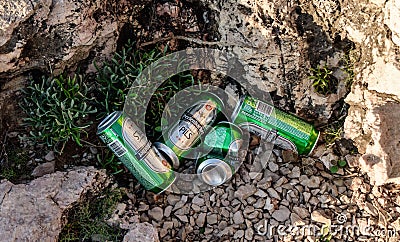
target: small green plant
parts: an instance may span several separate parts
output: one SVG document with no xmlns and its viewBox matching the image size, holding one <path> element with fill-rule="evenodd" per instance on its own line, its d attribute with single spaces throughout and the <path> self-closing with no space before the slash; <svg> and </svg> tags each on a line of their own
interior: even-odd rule
<svg viewBox="0 0 400 242">
<path fill-rule="evenodd" d="M 122 164 L 111 151 L 112 150 L 107 149 L 101 154 L 97 154 L 96 158 L 101 168 L 104 169 L 111 171 L 114 175 L 121 173 L 123 171 L 122 166 Z"/>
<path fill-rule="evenodd" d="M 337 163 L 337 165 L 333 165 L 330 169 L 331 173 L 337 173 L 339 169 L 340 168 L 344 168 L 347 164 L 347 162 L 343 160 L 339 160 Z"/>
<path fill-rule="evenodd" d="M 145 68 L 167 54 L 167 47 L 161 51 L 156 48 L 149 51 L 136 50 L 134 42 L 129 41 L 126 45 L 120 52 L 116 53 L 110 62 L 105 62 L 101 67 L 94 63 L 98 71 L 97 79 L 97 91 L 96 98 L 99 111 L 98 118 L 101 119 L 113 111 L 121 111 L 125 106 L 134 107 L 146 107 L 147 113 L 136 113 L 136 120 L 140 120 L 139 116 L 143 115 L 145 122 L 147 133 L 150 137 L 155 136 L 157 132 L 161 131 L 161 116 L 168 101 L 173 96 L 179 91 L 195 84 L 193 76 L 188 72 L 179 73 L 167 79 L 154 91 L 154 86 L 149 84 L 153 79 L 148 80 L 144 77 L 140 80 L 145 83 L 139 83 L 135 82 L 137 77 L 142 73 Z M 152 67 L 153 73 L 162 73 L 170 68 L 169 64 L 164 66 L 160 64 Z M 152 97 L 147 107 L 143 97 Z M 125 104 L 129 93 L 129 104 Z M 168 110 L 172 112 L 175 110 Z"/>
<path fill-rule="evenodd" d="M 316 92 L 325 95 L 333 92 L 333 91 L 336 87 L 334 86 L 338 83 L 335 83 L 335 79 L 332 74 L 333 73 L 327 66 L 323 66 L 323 67 L 318 66 L 315 68 L 311 68 L 312 75 L 308 78 L 313 81 L 313 86 Z"/>
<path fill-rule="evenodd" d="M 77 209 L 70 212 L 68 222 L 64 227 L 61 233 L 59 241 L 93 241 L 95 236 L 98 241 L 121 241 L 123 236 L 123 230 L 111 227 L 105 222 L 112 213 L 115 208 L 117 203 L 122 199 L 123 192 L 119 189 L 112 190 L 108 189 L 99 197 L 91 200 L 80 205 Z"/>
<path fill-rule="evenodd" d="M 330 230 L 331 230 L 329 225 L 325 224 L 321 227 L 320 235 L 318 239 L 317 237 L 317 241 L 320 242 L 327 242 L 331 241 L 332 237 L 332 234 Z"/>
<path fill-rule="evenodd" d="M 329 127 L 323 132 L 325 136 L 325 140 L 326 146 L 330 147 L 331 146 L 338 140 L 342 138 L 343 132 L 343 127 Z"/>
<path fill-rule="evenodd" d="M 347 88 L 350 90 L 352 84 L 355 76 L 354 69 L 354 65 L 356 61 L 357 57 L 356 56 L 357 52 L 353 49 L 352 48 L 342 59 L 342 66 L 344 67 L 340 68 L 347 74 L 347 76 L 344 82 L 345 82 Z"/>
<path fill-rule="evenodd" d="M 84 130 L 92 123 L 87 121 L 88 115 L 96 112 L 96 108 L 91 105 L 91 99 L 87 96 L 89 91 L 83 80 L 82 76 L 78 75 L 71 77 L 67 77 L 61 76 L 47 78 L 43 77 L 41 83 L 37 83 L 32 80 L 24 91 L 25 96 L 21 105 L 22 108 L 28 117 L 24 119 L 25 124 L 31 128 L 29 139 L 36 142 L 45 143 L 49 146 L 53 146 L 56 152 L 61 144 L 61 154 L 66 142 L 71 139 L 75 141 L 78 145 L 81 145 L 80 141 L 82 132 L 87 135 Z"/>
<path fill-rule="evenodd" d="M 0 179 L 3 178 L 8 180 L 14 182 L 19 179 L 22 175 L 28 177 L 30 174 L 30 169 L 28 169 L 27 165 L 30 158 L 29 157 L 27 153 L 23 150 L 19 148 L 15 149 L 16 148 L 7 148 L 5 151 L 5 157 L 1 164 L 0 169 Z"/>
</svg>

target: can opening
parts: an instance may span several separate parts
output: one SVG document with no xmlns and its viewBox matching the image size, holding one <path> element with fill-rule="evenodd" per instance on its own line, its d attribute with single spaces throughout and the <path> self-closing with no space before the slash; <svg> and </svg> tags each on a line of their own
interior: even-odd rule
<svg viewBox="0 0 400 242">
<path fill-rule="evenodd" d="M 180 162 L 178 158 L 174 152 L 167 146 L 164 144 L 160 142 L 155 142 L 154 145 L 164 158 L 171 164 L 174 169 L 178 169 L 180 165 Z"/>
<path fill-rule="evenodd" d="M 202 172 L 202 177 L 204 181 L 205 182 L 210 185 L 215 186 L 216 186 L 220 185 L 226 181 L 226 171 L 224 168 L 217 164 L 212 164 L 205 167 Z"/>
<path fill-rule="evenodd" d="M 201 162 L 197 169 L 197 173 L 200 175 L 202 180 L 209 185 L 213 186 L 217 186 L 222 184 L 228 180 L 232 175 L 232 171 L 229 165 L 222 160 L 216 159 L 209 159 L 202 162 Z"/>
</svg>

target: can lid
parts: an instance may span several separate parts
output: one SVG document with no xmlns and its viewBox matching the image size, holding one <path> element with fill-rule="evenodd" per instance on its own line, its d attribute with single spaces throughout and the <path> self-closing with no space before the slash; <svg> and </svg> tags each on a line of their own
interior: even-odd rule
<svg viewBox="0 0 400 242">
<path fill-rule="evenodd" d="M 168 160 L 173 164 L 170 165 L 172 165 L 174 169 L 178 169 L 180 165 L 180 162 L 177 156 L 173 151 L 173 150 L 166 145 L 160 142 L 155 142 L 154 145 L 158 150 L 162 152 L 162 154 L 167 156 Z"/>
<path fill-rule="evenodd" d="M 99 134 L 101 133 L 112 125 L 122 114 L 122 112 L 120 111 L 114 111 L 114 112 L 110 114 L 105 118 L 104 118 L 98 126 L 98 129 L 97 134 Z"/>
<path fill-rule="evenodd" d="M 240 110 L 240 108 L 242 105 L 246 96 L 241 96 L 236 105 L 232 113 L 231 117 L 231 121 L 234 122 Z"/>
<path fill-rule="evenodd" d="M 209 185 L 213 186 L 217 186 L 222 184 L 229 179 L 232 175 L 232 171 L 230 166 L 222 160 L 213 158 L 214 159 L 209 159 L 205 160 L 201 163 L 197 169 L 197 173 L 201 176 L 202 180 Z"/>
<path fill-rule="evenodd" d="M 316 145 L 318 142 L 320 136 L 320 132 L 318 130 L 318 135 L 312 148 L 308 154 L 306 155 L 308 156 L 313 152 L 316 146 Z"/>
</svg>

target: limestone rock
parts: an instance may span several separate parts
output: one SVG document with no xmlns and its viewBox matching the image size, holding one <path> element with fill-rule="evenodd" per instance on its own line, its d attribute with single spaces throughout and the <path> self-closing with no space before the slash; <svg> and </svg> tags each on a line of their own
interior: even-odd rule
<svg viewBox="0 0 400 242">
<path fill-rule="evenodd" d="M 399 149 L 400 133 L 398 129 L 394 128 L 400 126 L 400 82 L 396 81 L 400 78 L 400 54 L 398 50 L 400 43 L 400 25 L 398 20 L 400 16 L 400 2 L 396 0 L 383 1 L 379 0 L 370 1 L 366 0 L 355 2 L 322 1 L 321 5 L 332 4 L 336 8 L 325 8 L 315 5 L 315 1 L 302 1 L 304 10 L 313 17 L 314 21 L 324 29 L 331 38 L 339 35 L 343 38 L 348 38 L 356 44 L 356 48 L 353 52 L 355 61 L 354 70 L 355 75 L 351 93 L 344 99 L 350 106 L 344 127 L 345 137 L 354 140 L 357 147 L 362 156 L 359 160 L 360 168 L 370 176 L 371 182 L 380 185 L 391 182 L 400 183 L 400 170 Z"/>
<path fill-rule="evenodd" d="M 124 237 L 123 242 L 151 242 L 159 242 L 159 239 L 157 231 L 152 225 L 146 222 L 143 223 L 136 224 L 135 223 Z"/>
<path fill-rule="evenodd" d="M 0 241 L 13 241 L 17 240 L 24 241 L 56 241 L 63 226 L 67 222 L 65 219 L 65 212 L 81 201 L 87 193 L 96 194 L 109 184 L 109 179 L 105 173 L 92 167 L 79 167 L 75 169 L 67 172 L 58 172 L 38 178 L 25 185 L 21 184 L 15 185 L 6 180 L 2 180 L 0 184 Z"/>
<path fill-rule="evenodd" d="M 55 170 L 55 163 L 54 161 L 52 162 L 47 162 L 39 165 L 33 170 L 31 175 L 35 177 L 39 177 L 44 175 L 47 174 L 53 173 Z"/>
<path fill-rule="evenodd" d="M 289 209 L 288 208 L 284 206 L 280 206 L 278 210 L 276 210 L 272 213 L 272 217 L 278 221 L 281 222 L 283 222 L 289 219 L 290 214 L 291 214 Z"/>
<path fill-rule="evenodd" d="M 70 67 L 88 57 L 91 51 L 108 57 L 115 51 L 118 34 L 119 23 L 114 18 L 103 6 L 101 1 L 58 0 L 54 1 L 48 0 L 18 0 L 13 2 L 8 1 L 0 6 L 0 78 L 5 77 L 10 78 L 29 70 L 45 70 L 50 62 L 55 73 L 63 71 L 66 67 Z"/>
</svg>

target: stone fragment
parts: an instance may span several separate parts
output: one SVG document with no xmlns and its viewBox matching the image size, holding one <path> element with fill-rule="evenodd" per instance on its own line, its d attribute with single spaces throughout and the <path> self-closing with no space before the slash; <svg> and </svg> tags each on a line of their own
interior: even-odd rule
<svg viewBox="0 0 400 242">
<path fill-rule="evenodd" d="M 157 221 L 161 221 L 164 215 L 163 214 L 163 209 L 159 207 L 154 207 L 153 209 L 149 210 L 148 214 L 150 218 L 151 218 Z"/>
<path fill-rule="evenodd" d="M 55 161 L 51 161 L 53 162 L 49 162 L 43 163 L 39 165 L 33 170 L 31 175 L 35 177 L 39 177 L 44 176 L 44 175 L 53 173 L 55 170 Z"/>
<path fill-rule="evenodd" d="M 284 206 L 280 206 L 279 209 L 275 210 L 272 214 L 272 217 L 275 219 L 280 222 L 283 222 L 289 219 L 290 214 L 290 210 L 286 207 Z"/>
<path fill-rule="evenodd" d="M 159 242 L 159 239 L 157 231 L 152 225 L 146 222 L 144 223 L 134 224 L 124 237 L 123 242 L 135 242 L 133 241 L 142 242 L 146 241 L 151 242 Z"/>
</svg>

